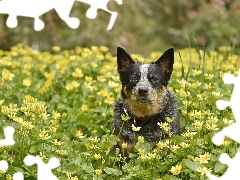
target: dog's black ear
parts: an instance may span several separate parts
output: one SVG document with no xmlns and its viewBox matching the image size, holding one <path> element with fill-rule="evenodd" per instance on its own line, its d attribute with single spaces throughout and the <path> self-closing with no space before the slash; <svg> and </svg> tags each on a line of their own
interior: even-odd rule
<svg viewBox="0 0 240 180">
<path fill-rule="evenodd" d="M 123 48 L 119 47 L 117 47 L 117 61 L 118 67 L 117 69 L 119 73 L 126 71 L 128 67 L 135 63 L 130 56 Z"/>
<path fill-rule="evenodd" d="M 155 63 L 156 64 L 158 64 L 163 70 L 165 74 L 169 76 L 169 79 L 171 75 L 173 70 L 174 58 L 174 50 L 175 49 L 171 48 L 166 51 L 164 53 Z"/>
</svg>

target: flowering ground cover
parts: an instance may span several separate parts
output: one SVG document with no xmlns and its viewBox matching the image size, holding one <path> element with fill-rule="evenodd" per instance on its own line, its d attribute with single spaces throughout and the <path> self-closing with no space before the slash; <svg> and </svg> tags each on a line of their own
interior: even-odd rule
<svg viewBox="0 0 240 180">
<path fill-rule="evenodd" d="M 237 75 L 240 64 L 237 55 L 233 54 L 230 47 L 221 47 L 216 51 L 204 52 L 206 51 L 188 48 L 176 51 L 174 69 L 169 86 L 176 95 L 179 101 L 179 107 L 180 119 L 183 131 L 181 136 L 177 136 L 168 141 L 159 141 L 157 148 L 152 150 L 143 137 L 139 137 L 134 152 L 129 154 L 129 161 L 119 153 L 118 148 L 115 153 L 108 150 L 116 144 L 118 137 L 111 134 L 111 127 L 114 102 L 118 99 L 121 87 L 116 68 L 116 57 L 108 52 L 108 48 L 103 46 L 88 48 L 77 47 L 72 50 L 65 50 L 61 51 L 59 47 L 53 47 L 53 52 L 40 52 L 20 44 L 7 51 L 0 51 L 0 124 L 1 128 L 0 139 L 4 138 L 3 127 L 10 125 L 15 128 L 14 138 L 17 143 L 13 146 L 0 147 L 0 159 L 9 161 L 9 167 L 7 171 L 0 171 L 0 177 L 10 180 L 15 172 L 22 172 L 27 180 L 37 178 L 37 166 L 24 166 L 23 159 L 28 154 L 40 156 L 44 162 L 48 162 L 51 157 L 57 157 L 62 164 L 52 172 L 61 180 L 94 179 L 162 179 L 167 180 L 184 179 L 207 179 L 204 173 L 209 172 L 221 176 L 226 170 L 227 166 L 218 162 L 219 155 L 224 152 L 233 157 L 240 145 L 230 139 L 226 138 L 222 146 L 215 146 L 210 139 L 214 133 L 235 122 L 230 108 L 221 111 L 216 108 L 216 99 L 230 99 L 233 86 L 224 84 L 222 80 L 223 74 L 227 72 Z M 131 54 L 134 60 L 145 62 L 156 61 L 162 52 L 152 52 L 147 59 L 137 54 Z M 170 117 L 167 123 L 157 124 L 165 130 L 169 132 Z M 134 131 L 138 131 L 139 127 L 133 127 Z M 124 143 L 122 148 L 127 147 Z"/>
</svg>

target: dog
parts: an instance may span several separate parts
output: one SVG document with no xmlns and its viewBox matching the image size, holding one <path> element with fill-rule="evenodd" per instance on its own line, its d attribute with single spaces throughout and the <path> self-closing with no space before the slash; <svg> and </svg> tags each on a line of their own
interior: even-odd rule
<svg viewBox="0 0 240 180">
<path fill-rule="evenodd" d="M 146 64 L 133 61 L 130 55 L 122 48 L 118 46 L 117 51 L 117 70 L 120 76 L 122 87 L 120 97 L 115 104 L 114 109 L 114 120 L 112 126 L 113 134 L 119 137 L 119 141 L 116 147 L 121 148 L 123 143 L 127 143 L 126 151 L 131 152 L 134 150 L 134 144 L 137 142 L 138 136 L 143 136 L 146 141 L 150 143 L 151 147 L 155 148 L 157 143 L 161 140 L 170 138 L 169 133 L 167 133 L 157 124 L 166 122 L 166 118 L 170 118 L 174 121 L 171 122 L 170 129 L 172 136 L 181 134 L 181 128 L 179 120 L 178 103 L 175 94 L 168 89 L 168 84 L 173 70 L 174 58 L 174 49 L 172 48 L 168 49 L 157 61 Z M 132 126 L 140 127 L 140 131 L 133 131 Z M 123 117 L 128 117 L 128 120 L 123 119 Z"/>
</svg>

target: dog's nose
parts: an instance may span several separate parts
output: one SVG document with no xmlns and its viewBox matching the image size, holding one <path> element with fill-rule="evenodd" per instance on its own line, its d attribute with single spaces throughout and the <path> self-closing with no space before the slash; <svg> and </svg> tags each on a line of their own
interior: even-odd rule
<svg viewBox="0 0 240 180">
<path fill-rule="evenodd" d="M 139 95 L 144 96 L 145 94 L 146 96 L 148 92 L 148 88 L 144 87 L 140 88 L 139 89 Z"/>
</svg>

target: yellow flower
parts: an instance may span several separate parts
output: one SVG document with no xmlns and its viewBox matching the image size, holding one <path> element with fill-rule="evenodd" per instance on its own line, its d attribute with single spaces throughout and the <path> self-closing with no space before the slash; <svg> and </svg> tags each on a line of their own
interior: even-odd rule
<svg viewBox="0 0 240 180">
<path fill-rule="evenodd" d="M 93 68 L 95 68 L 99 65 L 97 63 L 93 62 L 92 61 L 91 66 Z"/>
<path fill-rule="evenodd" d="M 87 76 L 86 75 L 85 79 L 88 83 L 92 83 L 93 81 L 93 77 Z"/>
<path fill-rule="evenodd" d="M 140 131 L 141 127 L 135 127 L 133 123 L 132 126 L 131 126 L 133 131 L 136 132 Z"/>
<path fill-rule="evenodd" d="M 114 102 L 114 98 L 109 96 L 105 99 L 105 101 L 104 102 L 108 104 L 113 104 Z"/>
<path fill-rule="evenodd" d="M 195 120 L 193 124 L 194 125 L 196 130 L 199 131 L 203 130 L 202 129 L 203 121 L 202 122 Z"/>
<path fill-rule="evenodd" d="M 161 123 L 163 122 L 159 123 L 158 121 L 157 125 L 158 124 L 160 128 L 162 128 L 165 132 L 169 132 L 170 131 L 170 127 L 168 123 L 167 122 Z"/>
<path fill-rule="evenodd" d="M 52 49 L 53 51 L 57 52 L 61 50 L 61 47 L 57 46 L 53 46 Z"/>
<path fill-rule="evenodd" d="M 126 115 L 122 114 L 121 115 L 121 119 L 124 121 L 126 121 L 130 119 L 130 117 Z"/>
<path fill-rule="evenodd" d="M 144 142 L 144 137 L 142 136 L 138 136 L 138 142 L 140 142 L 140 143 Z"/>
<path fill-rule="evenodd" d="M 82 69 L 77 68 L 72 74 L 73 77 L 76 78 L 80 78 L 84 76 L 83 71 L 82 73 Z"/>
<path fill-rule="evenodd" d="M 12 176 L 9 174 L 6 175 L 6 180 L 12 180 Z"/>
<path fill-rule="evenodd" d="M 7 69 L 3 69 L 2 72 L 2 78 L 1 76 L 2 85 L 7 86 L 9 85 L 7 83 L 13 80 L 13 78 L 15 75 L 8 70 Z"/>
<path fill-rule="evenodd" d="M 138 149 L 139 156 L 140 155 L 144 155 L 145 153 L 145 149 Z"/>
<path fill-rule="evenodd" d="M 201 175 L 203 175 L 207 173 L 209 173 L 213 170 L 209 169 L 205 168 L 207 167 L 202 168 L 200 167 L 196 169 L 198 170 L 197 171 L 201 173 Z"/>
<path fill-rule="evenodd" d="M 27 78 L 23 80 L 23 85 L 28 87 L 31 86 L 31 80 Z"/>
<path fill-rule="evenodd" d="M 177 145 L 170 145 L 170 149 L 172 152 L 176 152 L 177 150 L 177 149 L 181 148 Z"/>
<path fill-rule="evenodd" d="M 206 125 L 205 125 L 208 130 L 212 130 L 212 131 L 216 130 L 220 130 L 219 129 L 216 124 L 212 124 L 206 123 Z"/>
<path fill-rule="evenodd" d="M 166 119 L 168 123 L 172 123 L 173 122 L 173 118 L 167 117 L 166 118 Z"/>
<path fill-rule="evenodd" d="M 100 169 L 95 169 L 96 176 L 97 174 L 98 176 L 102 174 L 102 170 Z"/>
<path fill-rule="evenodd" d="M 192 69 L 194 77 L 195 76 L 196 76 L 202 73 L 202 70 L 200 70 Z"/>
<path fill-rule="evenodd" d="M 81 108 L 81 109 L 83 112 L 88 110 L 88 108 L 89 110 L 88 105 L 83 104 Z"/>
<path fill-rule="evenodd" d="M 71 172 L 67 172 L 68 180 L 78 180 L 77 176 L 75 176 L 73 177 Z"/>
<path fill-rule="evenodd" d="M 155 152 L 153 153 L 149 153 L 147 154 L 150 159 L 155 159 L 157 155 L 157 153 Z"/>
<path fill-rule="evenodd" d="M 60 155 L 64 155 L 68 152 L 65 150 L 56 150 L 56 152 Z"/>
<path fill-rule="evenodd" d="M 56 119 L 57 119 L 61 116 L 60 113 L 56 112 L 58 111 L 53 110 L 52 113 L 53 118 Z"/>
<path fill-rule="evenodd" d="M 158 148 L 163 149 L 169 146 L 168 145 L 167 143 L 163 141 L 159 141 L 157 145 Z"/>
<path fill-rule="evenodd" d="M 177 175 L 181 173 L 182 168 L 181 163 L 180 165 L 172 166 L 173 167 L 169 170 L 173 175 Z"/>
<path fill-rule="evenodd" d="M 223 118 L 223 120 L 224 124 L 228 126 L 234 123 L 236 121 L 232 120 L 228 120 L 227 118 Z"/>
<path fill-rule="evenodd" d="M 57 139 L 53 139 L 52 142 L 54 145 L 59 146 L 63 143 L 61 141 L 57 141 Z"/>
<path fill-rule="evenodd" d="M 2 106 L 4 104 L 5 100 L 0 100 L 0 106 Z"/>
<path fill-rule="evenodd" d="M 51 115 L 46 113 L 46 112 L 41 112 L 40 114 L 40 118 L 41 116 L 44 120 L 49 119 L 47 118 Z"/>
<path fill-rule="evenodd" d="M 81 128 L 80 130 L 76 130 L 75 136 L 80 139 L 83 138 L 87 137 L 85 136 L 87 135 L 83 135 Z"/>
<path fill-rule="evenodd" d="M 122 146 L 122 150 L 123 149 L 127 148 L 127 143 L 122 143 L 121 148 Z"/>
<path fill-rule="evenodd" d="M 105 46 L 101 46 L 99 47 L 100 51 L 105 52 L 106 52 L 110 49 L 109 48 Z"/>
<path fill-rule="evenodd" d="M 72 85 L 74 88 L 78 88 L 80 85 L 81 84 L 76 81 L 74 81 L 73 80 Z"/>
<path fill-rule="evenodd" d="M 104 96 L 104 97 L 109 95 L 109 92 L 104 89 L 102 89 L 98 92 L 96 93 L 100 96 Z"/>
<path fill-rule="evenodd" d="M 209 159 L 210 161 L 211 153 L 207 153 L 209 152 L 206 153 L 202 155 L 199 155 L 199 157 L 196 157 L 195 160 L 200 163 L 203 164 L 204 164 L 208 163 Z"/>
<path fill-rule="evenodd" d="M 39 137 L 43 140 L 47 140 L 51 138 L 51 135 L 48 134 L 46 130 L 39 130 Z"/>
<path fill-rule="evenodd" d="M 66 83 L 65 89 L 66 87 L 67 91 L 71 91 L 70 90 L 74 89 L 74 87 L 72 83 L 68 83 L 67 85 Z"/>
<path fill-rule="evenodd" d="M 204 75 L 205 79 L 208 79 L 209 80 L 213 78 L 215 76 L 212 74 L 205 73 Z"/>
<path fill-rule="evenodd" d="M 184 142 L 182 142 L 179 144 L 183 147 L 181 148 L 188 148 L 190 145 Z"/>
<path fill-rule="evenodd" d="M 187 132 L 183 133 L 182 132 L 182 136 L 184 136 L 186 138 L 191 138 L 192 139 L 195 134 L 196 136 L 197 132 L 190 132 L 188 129 Z"/>
<path fill-rule="evenodd" d="M 97 81 L 102 82 L 106 81 L 107 80 L 103 77 L 105 76 L 97 76 Z"/>
<path fill-rule="evenodd" d="M 99 160 L 101 157 L 101 155 L 100 154 L 96 154 L 96 152 L 93 156 L 95 160 Z"/>
<path fill-rule="evenodd" d="M 223 141 L 223 146 L 227 147 L 228 146 L 230 145 L 230 142 L 226 140 Z"/>
</svg>

